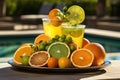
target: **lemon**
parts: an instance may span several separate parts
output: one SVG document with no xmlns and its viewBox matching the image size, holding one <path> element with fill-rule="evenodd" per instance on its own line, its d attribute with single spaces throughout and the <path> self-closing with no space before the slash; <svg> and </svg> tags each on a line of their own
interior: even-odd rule
<svg viewBox="0 0 120 80">
<path fill-rule="evenodd" d="M 72 5 L 74 6 L 69 7 L 67 11 L 68 14 L 66 16 L 67 20 L 69 20 L 69 24 L 74 25 L 75 25 L 79 24 L 83 22 L 85 18 L 85 13 L 82 7 L 81 7 L 77 5 Z"/>
<path fill-rule="evenodd" d="M 70 53 L 70 49 L 67 44 L 66 44 L 62 42 L 55 42 L 53 43 L 48 47 L 48 51 L 51 56 L 57 58 L 58 59 L 62 57 L 69 57 Z"/>
</svg>

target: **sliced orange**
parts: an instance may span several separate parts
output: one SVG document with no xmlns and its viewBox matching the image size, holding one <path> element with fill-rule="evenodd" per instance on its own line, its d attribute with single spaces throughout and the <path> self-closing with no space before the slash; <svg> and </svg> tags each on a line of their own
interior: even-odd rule
<svg viewBox="0 0 120 80">
<path fill-rule="evenodd" d="M 60 26 L 62 23 L 62 21 L 61 17 L 57 16 L 56 16 L 52 18 L 51 21 L 52 25 L 54 25 L 56 27 Z"/>
<path fill-rule="evenodd" d="M 21 56 L 25 56 L 23 55 L 30 56 L 34 51 L 34 49 L 30 46 L 24 46 L 19 48 L 18 48 L 15 53 L 13 57 L 14 62 L 18 64 L 22 64 L 22 61 Z"/>
<path fill-rule="evenodd" d="M 32 43 L 23 43 L 20 47 L 28 46 L 33 45 Z"/>
<path fill-rule="evenodd" d="M 44 34 L 42 34 L 38 35 L 35 39 L 34 44 L 36 44 L 34 45 L 39 44 L 40 41 L 43 40 L 47 42 L 51 39 L 50 37 Z"/>
<path fill-rule="evenodd" d="M 106 57 L 106 52 L 104 48 L 101 44 L 97 43 L 91 43 L 89 44 L 84 47 L 85 49 L 89 49 L 94 55 L 94 60 L 92 65 L 95 66 L 97 66 L 103 64 Z"/>
<path fill-rule="evenodd" d="M 50 68 L 54 68 L 58 67 L 58 59 L 57 58 L 51 57 L 48 61 L 48 67 Z"/>
<path fill-rule="evenodd" d="M 57 16 L 58 12 L 62 12 L 58 9 L 56 8 L 54 9 L 52 9 L 49 13 L 48 15 L 50 19 L 53 19 L 53 17 Z"/>
<path fill-rule="evenodd" d="M 62 21 L 63 14 L 60 10 L 55 8 L 56 9 L 53 9 L 50 11 L 48 16 L 49 16 L 50 21 L 52 24 L 53 25 L 56 27 L 61 25 Z"/>
<path fill-rule="evenodd" d="M 50 57 L 49 53 L 46 51 L 39 51 L 34 53 L 30 56 L 29 61 L 29 65 L 33 67 L 39 67 L 47 65 L 48 61 Z"/>
<path fill-rule="evenodd" d="M 82 47 L 82 48 L 91 42 L 86 38 L 83 38 Z"/>
<path fill-rule="evenodd" d="M 83 67 L 87 67 L 91 66 L 93 61 L 94 57 L 93 53 L 89 50 L 87 49 L 78 49 L 74 51 L 71 55 L 70 59 L 73 65 L 74 66 L 79 68 Z"/>
</svg>

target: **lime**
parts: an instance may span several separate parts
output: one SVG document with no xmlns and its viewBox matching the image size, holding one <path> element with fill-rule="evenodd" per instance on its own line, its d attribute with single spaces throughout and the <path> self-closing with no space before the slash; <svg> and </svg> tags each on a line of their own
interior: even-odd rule
<svg viewBox="0 0 120 80">
<path fill-rule="evenodd" d="M 27 66 L 28 65 L 29 65 L 28 61 L 29 63 L 29 56 L 25 55 L 23 56 L 21 56 L 22 62 L 22 64 Z"/>
<path fill-rule="evenodd" d="M 66 39 L 66 35 L 62 34 L 61 37 L 62 39 Z"/>
<path fill-rule="evenodd" d="M 83 22 L 85 18 L 85 13 L 82 7 L 81 7 L 77 5 L 72 5 L 74 6 L 69 7 L 67 11 L 68 13 L 66 16 L 67 20 L 69 20 L 69 22 L 72 26 L 73 25 L 79 24 Z"/>
<path fill-rule="evenodd" d="M 72 42 L 72 37 L 67 37 L 66 41 L 68 44 Z"/>
<path fill-rule="evenodd" d="M 75 50 L 75 46 L 73 45 L 71 45 L 70 48 L 71 51 L 74 51 Z"/>
<path fill-rule="evenodd" d="M 69 57 L 70 53 L 70 49 L 69 49 L 68 45 L 62 42 L 55 42 L 51 44 L 48 49 L 49 54 L 53 57 L 54 57 L 58 59 L 62 57 Z"/>
</svg>

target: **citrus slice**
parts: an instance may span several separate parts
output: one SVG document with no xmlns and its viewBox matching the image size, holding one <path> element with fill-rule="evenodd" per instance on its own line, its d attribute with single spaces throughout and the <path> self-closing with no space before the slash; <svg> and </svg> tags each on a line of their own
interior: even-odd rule
<svg viewBox="0 0 120 80">
<path fill-rule="evenodd" d="M 48 15 L 50 19 L 53 19 L 53 17 L 58 16 L 59 16 L 59 15 L 61 12 L 59 9 L 55 8 L 56 9 L 52 9 L 49 13 Z"/>
<path fill-rule="evenodd" d="M 62 57 L 69 57 L 70 53 L 70 49 L 69 49 L 68 45 L 62 42 L 55 42 L 53 43 L 49 46 L 48 51 L 52 57 L 54 57 L 58 59 Z"/>
<path fill-rule="evenodd" d="M 56 27 L 60 26 L 62 23 L 62 21 L 61 17 L 57 16 L 56 16 L 52 18 L 51 21 L 52 25 L 54 25 Z"/>
<path fill-rule="evenodd" d="M 60 10 L 55 8 L 56 9 L 52 9 L 49 13 L 48 16 L 50 20 L 50 21 L 52 24 L 53 25 L 56 27 L 61 25 L 62 21 L 63 14 Z"/>
<path fill-rule="evenodd" d="M 37 44 L 42 40 L 46 41 L 47 43 L 51 38 L 50 37 L 44 34 L 42 34 L 38 35 L 35 39 L 34 44 L 36 45 Z"/>
<path fill-rule="evenodd" d="M 30 46 L 34 44 L 31 43 L 24 43 L 19 47 Z"/>
<path fill-rule="evenodd" d="M 21 56 L 25 56 L 23 55 L 30 56 L 34 51 L 34 49 L 30 46 L 24 46 L 19 48 L 18 48 L 13 56 L 13 58 L 14 62 L 18 64 L 22 64 L 22 61 Z"/>
<path fill-rule="evenodd" d="M 45 66 L 47 64 L 50 57 L 49 53 L 45 51 L 39 51 L 34 53 L 30 56 L 29 61 L 29 65 L 33 67 L 38 67 Z"/>
<path fill-rule="evenodd" d="M 98 66 L 103 64 L 105 60 L 106 56 L 106 52 L 104 48 L 101 44 L 97 43 L 93 43 L 93 42 L 88 44 L 83 48 L 88 49 L 94 54 L 94 60 L 92 65 L 94 66 Z"/>
<path fill-rule="evenodd" d="M 67 13 L 66 17 L 69 21 L 70 24 L 73 25 L 79 24 L 83 22 L 85 18 L 85 13 L 82 7 L 81 7 L 77 5 L 72 5 L 74 6 L 69 7 L 67 11 L 68 15 Z"/>
<path fill-rule="evenodd" d="M 93 53 L 89 50 L 87 49 L 77 49 L 79 50 L 75 50 L 71 55 L 70 59 L 72 63 L 74 66 L 79 68 L 83 67 L 87 67 L 91 66 L 93 61 L 94 57 Z"/>
</svg>

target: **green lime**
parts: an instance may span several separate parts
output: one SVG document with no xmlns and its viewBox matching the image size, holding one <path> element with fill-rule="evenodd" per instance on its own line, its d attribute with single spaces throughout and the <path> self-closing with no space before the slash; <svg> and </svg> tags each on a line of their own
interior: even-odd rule
<svg viewBox="0 0 120 80">
<path fill-rule="evenodd" d="M 74 51 L 75 50 L 75 46 L 71 45 L 70 48 L 71 51 Z"/>
<path fill-rule="evenodd" d="M 60 36 L 59 35 L 55 35 L 54 39 L 58 40 Z"/>
<path fill-rule="evenodd" d="M 53 40 L 49 40 L 48 43 L 48 45 L 52 44 L 54 41 Z"/>
<path fill-rule="evenodd" d="M 49 46 L 48 44 L 45 48 L 46 52 L 47 51 Z"/>
<path fill-rule="evenodd" d="M 72 42 L 72 37 L 67 37 L 67 39 L 66 40 L 68 44 Z"/>
<path fill-rule="evenodd" d="M 29 56 L 25 55 L 23 56 L 21 56 L 22 62 L 22 64 L 27 66 L 28 64 L 29 66 L 28 60 L 29 62 Z"/>
<path fill-rule="evenodd" d="M 66 39 L 66 35 L 62 34 L 61 37 L 62 39 Z"/>
<path fill-rule="evenodd" d="M 41 50 L 45 50 L 45 45 L 41 44 L 40 43 L 38 50 L 43 51 Z"/>
<path fill-rule="evenodd" d="M 61 42 L 65 42 L 65 39 L 61 38 L 59 38 L 60 43 Z"/>
<path fill-rule="evenodd" d="M 47 42 L 45 41 L 43 41 L 39 44 L 46 46 L 47 44 Z"/>
<path fill-rule="evenodd" d="M 67 11 L 69 14 L 66 15 L 66 18 L 70 21 L 68 22 L 72 25 L 76 25 L 79 24 L 83 22 L 85 18 L 85 13 L 82 7 L 81 7 L 77 5 L 72 5 L 74 6 L 69 7 Z"/>
<path fill-rule="evenodd" d="M 54 57 L 58 59 L 62 57 L 69 57 L 70 53 L 70 49 L 67 44 L 66 44 L 62 42 L 55 42 L 53 43 L 49 46 L 48 51 L 52 57 Z"/>
</svg>

